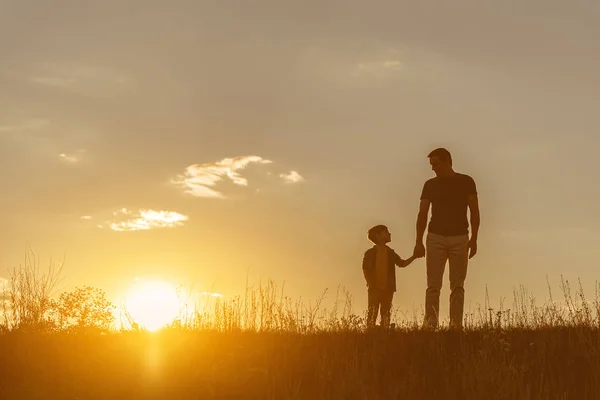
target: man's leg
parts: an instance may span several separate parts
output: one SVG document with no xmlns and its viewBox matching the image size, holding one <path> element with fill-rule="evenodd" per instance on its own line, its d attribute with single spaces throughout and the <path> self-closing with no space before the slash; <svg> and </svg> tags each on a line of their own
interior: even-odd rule
<svg viewBox="0 0 600 400">
<path fill-rule="evenodd" d="M 379 301 L 378 291 L 374 288 L 368 288 L 368 300 L 367 323 L 367 328 L 374 328 L 376 324 L 379 306 L 380 302 Z"/>
<path fill-rule="evenodd" d="M 387 290 L 381 293 L 381 326 L 386 329 L 389 328 L 391 317 L 391 313 L 392 303 L 394 292 Z"/>
<path fill-rule="evenodd" d="M 433 328 L 437 327 L 439 320 L 439 301 L 445 267 L 448 257 L 448 252 L 444 237 L 439 235 L 432 234 L 428 234 L 426 241 L 426 257 L 427 285 L 425 307 L 425 316 L 424 327 L 429 328 Z"/>
<path fill-rule="evenodd" d="M 469 237 L 467 235 L 449 238 L 449 276 L 451 292 L 450 297 L 450 326 L 456 328 L 461 328 L 463 323 L 464 297 L 464 283 L 467 275 L 468 257 L 468 245 Z"/>
</svg>

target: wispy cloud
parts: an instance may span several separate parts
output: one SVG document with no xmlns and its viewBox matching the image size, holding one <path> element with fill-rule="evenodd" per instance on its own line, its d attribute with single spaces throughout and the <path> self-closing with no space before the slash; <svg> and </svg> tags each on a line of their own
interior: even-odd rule
<svg viewBox="0 0 600 400">
<path fill-rule="evenodd" d="M 28 152 L 37 154 L 44 157 L 56 159 L 68 164 L 77 164 L 84 161 L 84 156 L 87 151 L 82 145 L 92 136 L 88 131 L 79 129 L 75 130 L 61 126 L 60 122 L 51 121 L 47 119 L 39 118 L 24 118 L 6 123 L 0 122 L 0 135 L 27 149 Z M 74 149 L 70 151 L 64 151 L 65 148 Z"/>
<path fill-rule="evenodd" d="M 70 88 L 76 83 L 76 79 L 72 78 L 57 77 L 49 76 L 35 76 L 30 78 L 31 82 L 43 85 L 49 86 L 53 86 L 63 88 Z"/>
<path fill-rule="evenodd" d="M 401 61 L 394 59 L 390 59 L 388 60 L 378 61 L 362 62 L 357 65 L 352 75 L 356 77 L 362 76 L 366 75 L 378 78 L 382 78 L 387 77 L 394 73 L 396 73 L 402 69 L 403 65 Z"/>
<path fill-rule="evenodd" d="M 23 131 L 30 131 L 39 130 L 45 128 L 50 124 L 50 120 L 32 118 L 19 123 L 12 124 L 0 125 L 0 133 L 17 133 Z"/>
<path fill-rule="evenodd" d="M 121 90 L 129 87 L 133 84 L 131 78 L 117 71 L 105 67 L 66 63 L 41 64 L 35 73 L 29 77 L 29 81 L 33 84 L 95 95 L 110 94 L 117 90 Z"/>
<path fill-rule="evenodd" d="M 72 153 L 63 153 L 59 154 L 59 158 L 65 162 L 67 163 L 74 164 L 79 163 L 82 159 L 86 151 L 86 149 L 78 149 L 76 152 Z"/>
<path fill-rule="evenodd" d="M 288 173 L 279 175 L 286 183 L 290 184 L 299 183 L 305 181 L 304 177 L 300 175 L 297 171 L 292 170 Z"/>
<path fill-rule="evenodd" d="M 273 162 L 258 156 L 241 156 L 233 158 L 226 158 L 220 161 L 212 163 L 190 165 L 186 169 L 185 173 L 172 180 L 172 183 L 182 188 L 185 192 L 197 197 L 216 198 L 225 198 L 226 196 L 221 192 L 214 189 L 217 184 L 226 178 L 230 180 L 235 184 L 241 186 L 248 186 L 248 180 L 241 175 L 239 171 L 244 169 L 251 164 L 270 164 Z"/>
<path fill-rule="evenodd" d="M 158 211 L 146 209 L 142 209 L 136 212 L 124 208 L 113 213 L 113 220 L 103 225 L 99 225 L 99 227 L 107 227 L 112 230 L 118 232 L 147 230 L 161 228 L 171 228 L 181 226 L 189 219 L 187 216 L 173 211 Z M 87 216 L 82 219 L 91 219 L 91 217 Z"/>
<path fill-rule="evenodd" d="M 202 296 L 219 297 L 223 297 L 223 295 L 218 293 L 210 292 L 202 292 L 198 294 Z"/>
</svg>

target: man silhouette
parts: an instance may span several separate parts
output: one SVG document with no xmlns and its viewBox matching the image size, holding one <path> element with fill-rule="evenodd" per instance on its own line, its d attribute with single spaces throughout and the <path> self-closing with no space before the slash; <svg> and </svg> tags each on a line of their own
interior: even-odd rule
<svg viewBox="0 0 600 400">
<path fill-rule="evenodd" d="M 427 283 L 424 328 L 437 328 L 439 321 L 439 301 L 446 262 L 449 261 L 450 287 L 450 326 L 454 328 L 462 328 L 464 302 L 464 282 L 466 278 L 468 260 L 477 254 L 477 242 L 480 223 L 480 217 L 476 184 L 470 176 L 454 172 L 452 165 L 452 157 L 449 151 L 443 148 L 439 148 L 432 151 L 428 156 L 432 169 L 437 176 L 425 182 L 422 191 L 416 227 L 417 235 L 414 253 L 417 257 L 426 257 Z M 425 247 L 423 239 L 428 220 L 430 205 L 432 210 L 432 216 L 429 224 Z M 471 238 L 469 238 L 469 223 L 467 217 L 467 207 L 470 211 Z"/>
</svg>

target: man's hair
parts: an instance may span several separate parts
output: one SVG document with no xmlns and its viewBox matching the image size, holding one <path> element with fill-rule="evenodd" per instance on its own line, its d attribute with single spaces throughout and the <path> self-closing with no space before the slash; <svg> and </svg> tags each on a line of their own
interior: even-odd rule
<svg viewBox="0 0 600 400">
<path fill-rule="evenodd" d="M 452 163 L 452 158 L 451 154 L 447 149 L 443 148 L 437 148 L 429 153 L 428 158 L 434 157 L 438 157 L 439 159 L 443 161 L 448 161 L 451 165 Z"/>
<path fill-rule="evenodd" d="M 369 229 L 368 234 L 368 239 L 375 244 L 376 244 L 377 237 L 380 233 L 381 232 L 385 230 L 388 230 L 387 226 L 383 225 L 377 225 Z"/>
</svg>

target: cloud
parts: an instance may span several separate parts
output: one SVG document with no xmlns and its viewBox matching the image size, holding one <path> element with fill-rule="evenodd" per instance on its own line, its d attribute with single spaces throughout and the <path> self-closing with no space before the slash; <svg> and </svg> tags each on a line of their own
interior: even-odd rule
<svg viewBox="0 0 600 400">
<path fill-rule="evenodd" d="M 184 222 L 188 220 L 188 217 L 179 213 L 172 211 L 158 211 L 146 209 L 142 209 L 137 212 L 133 212 L 125 208 L 113 213 L 114 219 L 105 225 L 110 229 L 118 232 L 147 230 L 161 228 L 169 228 L 182 226 Z M 99 227 L 104 227 L 104 225 L 99 225 Z"/>
<path fill-rule="evenodd" d="M 47 127 L 50 123 L 50 121 L 45 119 L 39 119 L 33 118 L 16 124 L 0 125 L 0 133 L 8 133 L 26 131 L 34 131 L 43 129 Z"/>
<path fill-rule="evenodd" d="M 70 154 L 64 153 L 59 154 L 59 158 L 65 162 L 72 164 L 78 163 L 82 160 L 83 156 L 83 155 L 86 151 L 86 149 L 80 149 L 73 153 Z"/>
<path fill-rule="evenodd" d="M 111 95 L 117 90 L 128 89 L 132 84 L 132 80 L 127 76 L 115 70 L 99 66 L 94 66 L 70 63 L 47 63 L 38 66 L 36 73 L 32 75 L 28 78 L 29 82 L 37 85 L 93 95 Z"/>
<path fill-rule="evenodd" d="M 63 88 L 70 88 L 75 84 L 76 80 L 73 78 L 56 77 L 48 76 L 35 76 L 30 78 L 31 82 L 43 85 L 49 86 L 53 86 Z"/>
<path fill-rule="evenodd" d="M 9 123 L 0 124 L 0 137 L 3 137 L 13 142 L 17 145 L 22 146 L 31 154 L 35 153 L 44 157 L 56 159 L 68 164 L 77 164 L 84 161 L 84 156 L 87 151 L 83 145 L 92 136 L 87 130 L 68 128 L 58 122 L 40 118 L 25 118 L 20 120 L 14 120 Z M 65 148 L 76 149 L 68 152 L 64 151 Z"/>
<path fill-rule="evenodd" d="M 205 292 L 207 291 L 199 293 L 199 295 L 203 296 L 216 297 L 223 297 L 223 295 L 219 293 L 209 292 Z"/>
<path fill-rule="evenodd" d="M 196 197 L 217 198 L 223 198 L 227 197 L 223 193 L 213 189 L 218 183 L 227 178 L 237 185 L 242 186 L 248 186 L 248 180 L 240 175 L 239 171 L 244 169 L 251 164 L 270 164 L 273 162 L 258 156 L 242 156 L 233 158 L 226 158 L 220 161 L 214 163 L 198 164 L 187 166 L 185 173 L 172 180 L 172 183 L 182 188 L 186 192 Z"/>
<path fill-rule="evenodd" d="M 392 74 L 402 70 L 403 66 L 402 62 L 398 60 L 394 59 L 388 59 L 390 60 L 379 61 L 363 62 L 359 63 L 353 72 L 353 76 L 357 77 L 365 75 L 374 77 L 379 78 L 384 78 L 389 76 Z"/>
<path fill-rule="evenodd" d="M 296 171 L 293 170 L 286 174 L 281 174 L 280 176 L 286 183 L 290 184 L 299 183 L 305 181 L 304 177 L 303 177 Z"/>
</svg>

